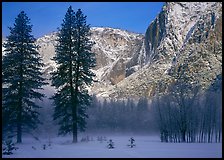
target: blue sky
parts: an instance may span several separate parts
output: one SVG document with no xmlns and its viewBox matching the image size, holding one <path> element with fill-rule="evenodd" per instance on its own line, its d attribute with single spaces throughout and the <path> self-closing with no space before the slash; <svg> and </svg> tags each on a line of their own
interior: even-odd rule
<svg viewBox="0 0 224 160">
<path fill-rule="evenodd" d="M 54 31 L 57 31 L 57 28 L 61 26 L 62 21 L 69 6 L 71 5 L 74 11 L 77 11 L 79 7 L 87 17 L 87 24 L 93 27 L 107 27 L 118 28 L 138 33 L 144 34 L 147 28 L 151 22 L 161 10 L 164 2 L 2 2 L 2 30 L 3 36 L 7 36 L 9 33 L 8 27 L 12 27 L 17 16 L 23 10 L 31 20 L 31 24 L 33 25 L 33 30 L 32 34 L 37 38 Z"/>
</svg>

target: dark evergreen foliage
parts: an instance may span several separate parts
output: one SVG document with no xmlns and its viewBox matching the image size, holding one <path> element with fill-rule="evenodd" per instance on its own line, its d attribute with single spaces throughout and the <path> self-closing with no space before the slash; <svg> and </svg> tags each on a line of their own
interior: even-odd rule
<svg viewBox="0 0 224 160">
<path fill-rule="evenodd" d="M 5 50 L 5 55 L 3 56 L 2 67 L 2 76 L 3 90 L 2 88 L 3 101 L 2 106 L 3 134 L 13 134 L 15 131 L 17 134 L 17 141 L 18 143 L 22 142 L 22 133 L 36 128 L 38 123 L 40 123 L 38 116 L 39 114 L 36 109 L 40 107 L 35 104 L 34 100 L 39 99 L 41 100 L 44 95 L 37 91 L 43 88 L 41 87 L 46 84 L 42 75 L 41 67 L 43 67 L 43 65 L 41 57 L 37 50 L 37 47 L 34 43 L 36 39 L 31 34 L 32 30 L 32 26 L 29 19 L 24 11 L 22 11 L 15 20 L 14 27 L 9 27 L 10 31 L 10 34 L 7 38 L 4 44 Z"/>
<path fill-rule="evenodd" d="M 53 117 L 58 120 L 60 125 L 59 134 L 66 134 L 72 132 L 73 134 L 73 142 L 77 142 L 77 130 L 84 131 L 86 126 L 86 121 L 85 119 L 89 117 L 86 113 L 86 109 L 90 104 L 91 98 L 87 91 L 86 87 L 92 84 L 95 74 L 91 70 L 95 65 L 96 61 L 95 58 L 95 54 L 91 52 L 92 43 L 89 38 L 90 34 L 90 27 L 86 23 L 86 18 L 80 9 L 75 13 L 70 5 L 68 9 L 60 29 L 58 33 L 58 44 L 56 47 L 56 54 L 53 59 L 57 64 L 58 66 L 56 71 L 52 73 L 52 85 L 56 87 L 57 91 L 52 98 L 54 101 L 55 109 Z"/>
</svg>

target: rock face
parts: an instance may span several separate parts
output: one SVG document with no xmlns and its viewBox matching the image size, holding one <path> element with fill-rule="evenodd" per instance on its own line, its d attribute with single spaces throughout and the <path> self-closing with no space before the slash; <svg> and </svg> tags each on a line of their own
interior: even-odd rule
<svg viewBox="0 0 224 160">
<path fill-rule="evenodd" d="M 45 66 L 44 67 L 44 72 L 47 78 L 50 78 L 50 72 L 54 70 L 52 69 L 55 69 L 56 65 L 54 61 L 52 60 L 51 60 L 55 54 L 56 37 L 56 32 L 54 32 L 48 35 L 46 35 L 38 39 L 37 39 L 36 43 L 39 47 L 39 52 L 43 58 L 43 62 Z"/>
<path fill-rule="evenodd" d="M 195 80 L 199 81 L 204 88 L 208 87 L 216 77 L 222 73 L 222 27 L 222 3 L 216 2 L 172 2 L 164 4 L 162 10 L 148 28 L 145 35 L 144 45 L 145 53 L 145 60 L 142 68 L 114 86 L 110 88 L 105 92 L 101 94 L 102 96 L 115 97 L 119 98 L 124 97 L 138 97 L 145 96 L 150 97 L 154 95 L 155 91 L 158 87 L 158 84 L 163 84 L 162 91 L 165 91 L 168 86 L 172 82 L 172 78 L 168 74 L 170 70 L 184 63 L 189 63 L 194 74 Z"/>
<path fill-rule="evenodd" d="M 211 21 L 213 17 L 213 23 L 215 23 L 215 18 L 219 17 L 221 13 L 219 10 L 223 4 L 215 2 L 196 2 L 192 3 L 186 2 L 170 2 L 163 6 L 162 10 L 153 22 L 151 23 L 146 32 L 145 39 L 145 47 L 147 56 L 150 63 L 160 60 L 170 61 L 174 57 L 175 53 L 179 51 L 193 34 L 196 28 L 196 25 L 202 21 L 205 21 L 209 19 Z"/>
<path fill-rule="evenodd" d="M 222 75 L 222 2 L 169 2 L 164 4 L 163 8 L 156 18 L 151 23 L 146 31 L 145 35 L 138 34 L 118 29 L 98 27 L 91 27 L 91 39 L 94 43 L 92 50 L 96 55 L 96 59 L 97 65 L 94 71 L 96 73 L 98 82 L 93 85 L 90 89 L 91 92 L 103 97 L 125 98 L 130 97 L 137 98 L 143 96 L 152 97 L 159 86 L 161 92 L 165 92 L 172 81 L 170 74 L 171 71 L 176 69 L 181 64 L 188 63 L 195 80 L 200 82 L 205 89 L 210 86 L 218 77 Z M 38 39 L 36 43 L 40 46 L 39 50 L 43 58 L 45 65 L 44 71 L 46 76 L 49 77 L 49 73 L 57 66 L 51 59 L 55 55 L 56 36 L 56 32 L 50 34 Z"/>
<path fill-rule="evenodd" d="M 116 84 L 121 81 L 129 75 L 135 71 L 130 72 L 130 70 L 133 70 L 133 67 L 140 66 L 140 61 L 133 61 L 133 57 L 139 54 L 143 43 L 144 37 L 143 35 L 129 32 L 118 29 L 109 28 L 91 27 L 91 35 L 90 39 L 95 43 L 92 48 L 92 50 L 96 55 L 96 61 L 97 65 L 94 70 L 97 76 L 97 80 L 101 83 L 106 83 L 104 84 L 112 85 Z M 39 51 L 42 55 L 45 66 L 45 73 L 49 78 L 49 74 L 57 65 L 51 60 L 55 54 L 55 47 L 57 42 L 56 39 L 57 33 L 55 32 L 38 39 L 36 44 L 40 46 Z"/>
<path fill-rule="evenodd" d="M 114 85 L 121 81 L 125 78 L 130 74 L 129 72 L 133 67 L 140 66 L 140 62 L 136 61 L 132 62 L 132 58 L 136 55 L 138 55 L 141 49 L 143 43 L 144 37 L 143 35 L 138 34 L 125 31 L 119 29 L 107 28 L 92 27 L 91 30 L 92 35 L 91 36 L 91 40 L 95 42 L 95 44 L 92 49 L 93 52 L 96 53 L 96 61 L 97 65 L 95 69 L 97 75 L 97 79 L 101 82 L 100 83 L 104 82 L 105 83 Z"/>
</svg>

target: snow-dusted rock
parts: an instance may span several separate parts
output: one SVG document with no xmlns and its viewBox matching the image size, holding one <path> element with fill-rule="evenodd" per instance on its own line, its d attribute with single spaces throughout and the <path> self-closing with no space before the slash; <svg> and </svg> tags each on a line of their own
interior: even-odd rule
<svg viewBox="0 0 224 160">
<path fill-rule="evenodd" d="M 136 97 L 145 96 L 149 97 L 153 96 L 158 88 L 158 83 L 162 84 L 162 92 L 165 92 L 167 88 L 172 81 L 171 77 L 168 74 L 170 69 L 175 67 L 188 61 L 189 65 L 193 68 L 192 71 L 195 75 L 195 79 L 201 83 L 204 88 L 208 87 L 214 81 L 216 77 L 222 73 L 222 62 L 221 58 L 222 52 L 222 18 L 222 2 L 168 2 L 163 6 L 162 10 L 156 18 L 151 23 L 146 31 L 144 43 L 145 54 L 143 67 L 111 88 L 110 88 L 105 92 L 100 94 L 104 96 L 121 98 L 122 97 Z M 198 67 L 201 62 L 203 67 Z M 190 59 L 193 55 L 195 59 Z M 201 61 L 197 61 L 201 56 Z"/>
<path fill-rule="evenodd" d="M 129 75 L 131 74 L 130 71 L 127 75 L 128 70 L 134 67 L 139 65 L 142 61 L 133 61 L 134 55 L 138 55 L 142 47 L 144 36 L 140 34 L 130 32 L 122 30 L 105 27 L 106 28 L 100 27 L 91 27 L 91 35 L 90 40 L 94 42 L 92 50 L 96 55 L 96 61 L 97 65 L 94 71 L 97 75 L 96 79 L 101 83 L 105 83 L 108 85 L 113 85 L 121 81 Z M 45 66 L 44 71 L 45 69 L 45 73 L 49 78 L 49 73 L 54 70 L 56 66 L 55 62 L 51 60 L 55 54 L 55 47 L 57 43 L 56 39 L 57 37 L 56 32 L 52 32 L 54 33 L 49 34 L 37 39 L 37 45 L 40 46 L 39 51 L 43 59 Z"/>
<path fill-rule="evenodd" d="M 159 83 L 164 85 L 162 91 L 165 92 L 171 81 L 169 74 L 170 70 L 174 69 L 179 65 L 188 62 L 191 67 L 195 75 L 195 80 L 199 81 L 205 87 L 210 85 L 216 77 L 222 74 L 222 2 L 166 2 L 157 17 L 150 24 L 144 35 L 107 27 L 91 27 L 91 41 L 96 42 L 93 46 L 92 50 L 96 55 L 97 66 L 93 71 L 96 75 L 98 82 L 88 89 L 90 92 L 102 97 L 114 97 L 118 98 L 147 96 L 150 97 L 154 95 Z M 55 54 L 56 36 L 56 31 L 37 39 L 36 43 L 40 46 L 39 51 L 43 58 L 45 75 L 49 77 L 49 73 L 56 68 L 55 62 L 51 60 Z"/>
</svg>

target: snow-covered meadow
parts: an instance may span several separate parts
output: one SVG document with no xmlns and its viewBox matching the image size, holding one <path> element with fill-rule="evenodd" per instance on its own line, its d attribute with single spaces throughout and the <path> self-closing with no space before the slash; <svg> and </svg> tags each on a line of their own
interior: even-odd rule
<svg viewBox="0 0 224 160">
<path fill-rule="evenodd" d="M 222 158 L 222 143 L 161 143 L 158 136 L 136 135 L 121 135 L 115 134 L 113 135 L 89 135 L 89 141 L 80 142 L 82 138 L 86 137 L 86 135 L 79 135 L 78 139 L 78 143 L 74 144 L 72 142 L 72 136 L 50 138 L 51 144 L 52 145 L 48 146 L 49 142 L 48 138 L 43 138 L 36 140 L 33 138 L 24 138 L 22 144 L 16 144 L 16 146 L 20 148 L 11 155 L 3 155 L 3 158 Z M 131 143 L 128 141 L 132 136 L 134 137 L 136 146 L 132 148 L 126 146 Z M 108 149 L 107 147 L 109 139 L 113 140 L 115 148 L 113 149 Z M 99 141 L 97 136 L 105 136 L 107 140 L 105 141 Z M 43 147 L 44 143 L 46 145 L 46 149 L 44 151 Z"/>
</svg>

